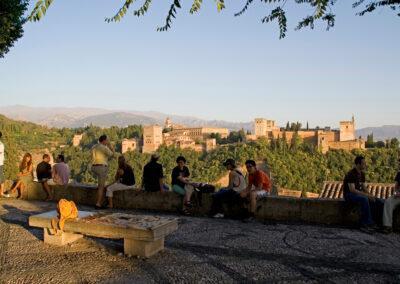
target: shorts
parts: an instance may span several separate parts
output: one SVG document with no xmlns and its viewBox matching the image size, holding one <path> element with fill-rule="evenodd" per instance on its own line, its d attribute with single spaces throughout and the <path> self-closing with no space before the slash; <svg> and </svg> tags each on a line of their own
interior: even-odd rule
<svg viewBox="0 0 400 284">
<path fill-rule="evenodd" d="M 98 184 L 104 185 L 106 182 L 108 174 L 108 168 L 107 166 L 103 166 L 99 165 L 100 166 L 92 166 L 91 171 L 92 169 L 92 173 L 97 180 L 98 180 Z"/>
<path fill-rule="evenodd" d="M 0 184 L 3 184 L 5 182 L 4 171 L 4 167 L 2 164 L 0 167 Z"/>
<path fill-rule="evenodd" d="M 173 184 L 172 190 L 176 193 L 182 196 L 186 195 L 186 193 L 192 194 L 191 193 L 193 192 L 194 188 L 193 186 L 189 185 L 185 185 L 185 187 L 183 188 L 180 186 L 175 184 L 174 186 Z"/>
<path fill-rule="evenodd" d="M 49 181 L 51 179 L 49 178 L 40 178 L 42 179 L 38 179 L 39 184 L 40 183 L 44 183 Z"/>
</svg>

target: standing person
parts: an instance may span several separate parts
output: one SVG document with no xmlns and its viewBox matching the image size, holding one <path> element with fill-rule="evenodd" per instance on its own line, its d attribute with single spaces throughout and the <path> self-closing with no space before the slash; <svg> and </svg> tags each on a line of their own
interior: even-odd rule
<svg viewBox="0 0 400 284">
<path fill-rule="evenodd" d="M 190 172 L 186 164 L 186 160 L 183 156 L 179 156 L 176 161 L 177 165 L 172 172 L 172 188 L 174 192 L 182 196 L 184 196 L 183 201 L 182 212 L 187 215 L 191 214 L 188 209 L 192 207 L 191 202 L 191 196 L 193 192 L 194 188 L 190 180 Z"/>
<path fill-rule="evenodd" d="M 389 198 L 385 201 L 383 215 L 383 227 L 384 225 L 383 232 L 386 233 L 390 233 L 392 232 L 393 220 L 393 212 L 400 203 L 400 158 L 398 161 L 398 170 L 397 174 L 395 178 L 395 184 L 394 195 Z"/>
<path fill-rule="evenodd" d="M 132 167 L 128 164 L 127 163 L 125 158 L 122 154 L 118 159 L 118 168 L 115 177 L 115 182 L 107 187 L 106 190 L 106 195 L 109 201 L 108 206 L 111 210 L 113 207 L 113 194 L 115 191 L 119 191 L 123 190 L 134 189 L 133 188 L 135 184 L 135 178 L 134 173 Z"/>
<path fill-rule="evenodd" d="M 354 168 L 346 174 L 343 184 L 343 193 L 345 201 L 348 202 L 357 203 L 361 205 L 361 218 L 360 222 L 362 231 L 370 232 L 378 228 L 377 227 L 373 219 L 373 214 L 377 211 L 381 201 L 372 195 L 367 192 L 365 181 L 365 175 L 366 165 L 365 158 L 361 156 L 357 156 L 354 161 Z"/>
<path fill-rule="evenodd" d="M 243 174 L 240 169 L 236 166 L 236 162 L 232 159 L 227 159 L 223 164 L 229 172 L 229 182 L 228 187 L 220 189 L 217 193 L 213 194 L 213 198 L 210 215 L 216 218 L 223 218 L 224 216 L 222 212 L 223 203 L 232 203 L 240 200 L 240 193 L 246 189 L 247 185 Z"/>
<path fill-rule="evenodd" d="M 145 191 L 150 192 L 163 192 L 164 190 L 164 179 L 163 168 L 161 164 L 158 161 L 160 157 L 159 154 L 156 153 L 151 156 L 151 158 L 150 162 L 145 165 L 143 169 L 142 185 L 142 189 Z"/>
<path fill-rule="evenodd" d="M 0 141 L 0 197 L 2 197 L 5 195 L 3 194 L 4 188 L 4 184 L 5 180 L 4 173 L 4 166 L 5 154 L 5 150 L 4 145 L 1 140 Z M 0 132 L 0 139 L 2 138 L 2 132 Z"/>
<path fill-rule="evenodd" d="M 10 197 L 9 193 L 14 191 L 17 190 L 18 194 L 17 198 L 20 198 L 23 192 L 29 183 L 33 181 L 33 169 L 32 156 L 30 153 L 26 153 L 23 157 L 23 158 L 19 166 L 19 172 L 17 176 L 17 180 L 9 191 L 5 192 L 4 196 L 6 197 Z"/>
<path fill-rule="evenodd" d="M 48 182 L 52 177 L 52 168 L 50 164 L 50 157 L 48 154 L 44 154 L 42 162 L 37 165 L 36 170 L 37 178 L 39 183 L 41 183 L 42 187 L 46 194 L 46 198 L 45 201 L 49 201 L 53 199 L 53 198 L 50 187 L 48 183 Z"/>
<path fill-rule="evenodd" d="M 104 197 L 105 184 L 107 180 L 108 172 L 108 161 L 113 157 L 115 153 L 114 149 L 111 145 L 106 135 L 103 135 L 98 138 L 98 143 L 92 147 L 91 151 L 92 155 L 92 173 L 96 178 L 98 182 L 97 201 L 94 209 L 103 209 L 102 205 Z"/>
<path fill-rule="evenodd" d="M 58 185 L 67 185 L 69 182 L 70 170 L 69 165 L 65 163 L 65 159 L 64 155 L 61 154 L 57 156 L 56 160 L 56 164 L 53 165 L 53 168 L 52 175 L 54 183 Z"/>
<path fill-rule="evenodd" d="M 259 198 L 270 195 L 271 189 L 271 182 L 267 174 L 257 168 L 255 160 L 249 160 L 245 163 L 248 174 L 248 184 L 245 190 L 243 190 L 240 194 L 241 197 L 249 200 L 250 202 L 249 214 L 251 219 L 254 218 L 256 209 L 257 198 Z"/>
</svg>

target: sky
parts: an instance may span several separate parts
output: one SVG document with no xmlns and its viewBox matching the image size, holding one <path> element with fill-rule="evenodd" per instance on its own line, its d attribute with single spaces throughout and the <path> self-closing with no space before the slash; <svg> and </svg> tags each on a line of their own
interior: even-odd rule
<svg viewBox="0 0 400 284">
<path fill-rule="evenodd" d="M 335 8 L 336 26 L 327 32 L 324 24 L 316 24 L 315 30 L 294 31 L 297 22 L 312 12 L 310 8 L 297 6 L 288 1 L 288 30 L 286 39 L 279 40 L 278 23 L 262 24 L 261 20 L 274 6 L 256 1 L 242 17 L 233 17 L 246 1 L 225 1 L 227 8 L 221 13 L 217 13 L 214 1 L 205 1 L 199 15 L 189 15 L 191 1 L 184 1 L 170 32 L 156 32 L 156 27 L 163 25 L 171 1 L 154 1 L 146 17 L 138 18 L 128 13 L 120 23 L 105 23 L 103 18 L 112 16 L 124 1 L 106 0 L 56 0 L 40 23 L 26 23 L 24 35 L 0 63 L 0 106 L 20 104 L 29 106 L 64 107 L 96 107 L 110 109 L 152 111 L 191 116 L 207 119 L 220 119 L 232 121 L 250 121 L 257 116 L 273 119 L 282 125 L 289 121 L 309 122 L 310 126 L 323 125 L 338 126 L 338 121 L 350 119 L 355 114 L 358 127 L 389 125 L 400 125 L 399 107 L 400 103 L 399 81 L 400 19 L 392 11 L 382 9 L 373 14 L 362 17 L 355 16 L 356 10 L 351 8 L 351 1 L 339 1 Z"/>
</svg>

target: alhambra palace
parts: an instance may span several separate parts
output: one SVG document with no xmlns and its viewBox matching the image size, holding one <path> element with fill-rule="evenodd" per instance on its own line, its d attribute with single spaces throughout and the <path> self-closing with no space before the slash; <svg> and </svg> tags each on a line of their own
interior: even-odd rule
<svg viewBox="0 0 400 284">
<path fill-rule="evenodd" d="M 174 124 L 168 117 L 165 122 L 164 126 L 156 125 L 143 126 L 143 139 L 140 141 L 134 138 L 127 138 L 122 141 L 122 153 L 139 150 L 143 153 L 152 153 L 158 150 L 161 145 L 174 146 L 181 149 L 191 149 L 199 152 L 204 151 L 208 152 L 218 147 L 216 138 L 209 138 L 213 134 L 218 134 L 222 138 L 227 138 L 230 132 L 227 128 L 209 127 L 187 127 L 183 125 Z M 353 116 L 351 121 L 340 121 L 340 125 L 339 129 L 331 129 L 330 127 L 310 129 L 302 129 L 297 131 L 289 130 L 277 126 L 275 121 L 262 118 L 255 118 L 253 133 L 246 136 L 247 141 L 254 141 L 261 138 L 269 140 L 285 139 L 290 144 L 294 138 L 298 137 L 305 142 L 318 147 L 322 153 L 326 153 L 329 149 L 341 149 L 346 150 L 361 149 L 365 149 L 365 140 L 356 137 L 355 128 L 355 120 Z M 79 134 L 74 136 L 73 141 L 73 146 L 79 146 L 84 134 Z"/>
</svg>

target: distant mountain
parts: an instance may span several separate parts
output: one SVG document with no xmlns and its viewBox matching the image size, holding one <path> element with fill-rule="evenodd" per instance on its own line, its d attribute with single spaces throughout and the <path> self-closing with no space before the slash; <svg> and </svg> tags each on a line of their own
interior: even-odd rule
<svg viewBox="0 0 400 284">
<path fill-rule="evenodd" d="M 0 113 L 13 119 L 32 122 L 42 125 L 61 128 L 62 127 L 83 127 L 91 124 L 102 127 L 117 126 L 122 127 L 133 124 L 143 124 L 141 125 L 158 124 L 163 125 L 166 118 L 169 117 L 176 124 L 186 125 L 191 127 L 196 126 L 201 126 L 224 127 L 233 130 L 238 130 L 242 129 L 249 130 L 253 130 L 253 122 L 244 123 L 240 123 L 217 120 L 205 120 L 189 116 L 182 116 L 150 111 L 133 111 L 129 110 L 119 111 L 96 108 L 62 108 L 58 107 L 54 108 L 30 107 L 19 105 L 14 106 L 0 107 Z"/>
<path fill-rule="evenodd" d="M 376 127 L 370 127 L 364 128 L 357 130 L 357 136 L 362 136 L 365 140 L 369 134 L 373 133 L 374 137 L 374 140 L 377 141 L 381 140 L 383 141 L 387 139 L 396 138 L 400 139 L 400 126 L 398 125 L 384 125 L 386 126 Z"/>
<path fill-rule="evenodd" d="M 69 127 L 75 128 L 78 127 L 87 126 L 91 124 L 101 127 L 107 128 L 113 126 L 126 127 L 130 125 L 143 125 L 156 124 L 160 122 L 155 119 L 145 116 L 137 115 L 128 113 L 120 112 L 111 113 L 105 114 L 86 117 L 82 119 L 76 120 L 71 123 Z"/>
</svg>

